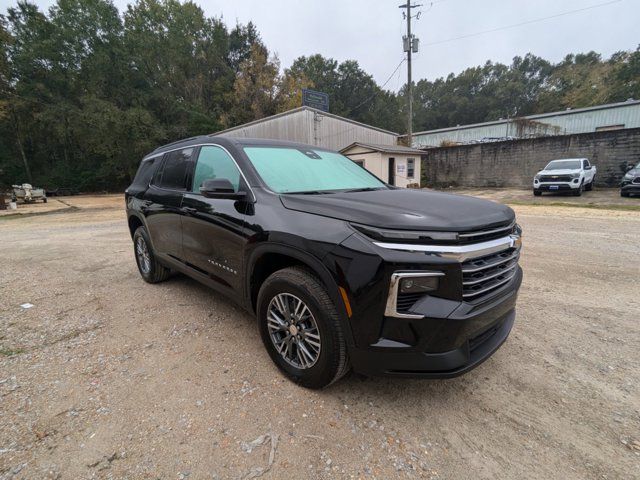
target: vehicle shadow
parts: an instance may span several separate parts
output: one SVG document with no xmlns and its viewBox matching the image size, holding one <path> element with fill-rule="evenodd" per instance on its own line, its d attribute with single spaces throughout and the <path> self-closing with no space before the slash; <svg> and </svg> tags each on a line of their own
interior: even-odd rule
<svg viewBox="0 0 640 480">
<path fill-rule="evenodd" d="M 322 390 L 316 391 L 306 389 L 302 387 L 296 387 L 300 392 L 323 397 L 334 397 L 365 400 L 371 399 L 378 403 L 396 403 L 402 405 L 409 405 L 418 401 L 440 406 L 453 405 L 459 397 L 467 398 L 478 388 L 493 377 L 504 376 L 503 366 L 500 359 L 492 357 L 475 369 L 462 376 L 449 379 L 425 379 L 382 377 L 368 377 L 352 371 L 339 381 Z M 263 350 L 264 348 L 254 317 L 230 299 L 193 279 L 179 273 L 172 273 L 169 282 L 176 286 L 182 286 L 193 293 L 199 300 L 190 304 L 207 308 L 214 305 L 217 309 L 234 311 L 234 321 L 241 322 L 234 327 L 247 328 L 255 333 L 237 341 L 250 344 L 250 348 Z M 273 364 L 272 375 L 282 375 Z M 223 325 L 215 328 L 225 328 L 230 325 Z M 208 322 L 218 323 L 210 318 Z M 265 354 L 265 361 L 270 361 Z"/>
</svg>

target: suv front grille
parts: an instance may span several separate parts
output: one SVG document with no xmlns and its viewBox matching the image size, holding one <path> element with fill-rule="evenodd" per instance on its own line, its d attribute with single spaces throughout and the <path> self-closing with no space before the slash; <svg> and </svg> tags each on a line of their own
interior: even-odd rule
<svg viewBox="0 0 640 480">
<path fill-rule="evenodd" d="M 640 184 L 640 176 L 637 176 L 639 177 L 634 178 L 632 182 L 634 184 Z"/>
<path fill-rule="evenodd" d="M 549 176 L 541 176 L 540 178 L 540 182 L 570 182 L 573 178 L 569 175 L 551 175 Z"/>
<path fill-rule="evenodd" d="M 457 244 L 462 245 L 481 242 L 504 237 L 504 236 L 513 232 L 515 225 L 515 221 L 514 221 L 507 224 L 489 229 L 461 232 L 457 234 L 458 240 Z"/>
<path fill-rule="evenodd" d="M 462 263 L 463 283 L 463 298 L 467 301 L 476 301 L 490 295 L 513 278 L 517 271 L 520 250 L 516 248 L 511 248 L 504 251 L 481 257 L 468 260 Z"/>
</svg>

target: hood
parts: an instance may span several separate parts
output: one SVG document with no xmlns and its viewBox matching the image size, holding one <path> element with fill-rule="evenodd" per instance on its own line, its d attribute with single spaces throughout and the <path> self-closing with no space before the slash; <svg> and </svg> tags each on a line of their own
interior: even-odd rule
<svg viewBox="0 0 640 480">
<path fill-rule="evenodd" d="M 410 230 L 467 231 L 502 225 L 515 219 L 515 214 L 511 208 L 494 202 L 473 197 L 423 190 L 401 189 L 361 192 L 312 195 L 281 195 L 281 201 L 287 209 L 315 214 L 360 224 L 389 229 Z"/>
<path fill-rule="evenodd" d="M 640 169 L 636 168 L 627 171 L 625 175 L 631 175 L 635 177 L 640 176 Z"/>
<path fill-rule="evenodd" d="M 581 171 L 580 169 L 559 169 L 557 170 L 542 170 L 537 174 L 546 175 L 568 175 L 578 173 L 582 172 Z"/>
</svg>

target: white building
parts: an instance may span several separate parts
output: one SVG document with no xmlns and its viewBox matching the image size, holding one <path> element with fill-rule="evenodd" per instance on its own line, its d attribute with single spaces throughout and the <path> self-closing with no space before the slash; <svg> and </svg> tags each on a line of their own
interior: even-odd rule
<svg viewBox="0 0 640 480">
<path fill-rule="evenodd" d="M 398 134 L 309 107 L 303 106 L 275 115 L 224 130 L 215 134 L 223 136 L 261 138 L 284 140 L 319 146 L 337 151 L 355 142 L 362 142 L 383 145 L 396 145 Z"/>
<path fill-rule="evenodd" d="M 339 151 L 344 155 L 365 168 L 382 180 L 392 185 L 403 187 L 411 185 L 419 186 L 421 175 L 421 162 L 424 151 L 397 145 L 383 145 L 360 142 L 355 142 Z"/>
</svg>

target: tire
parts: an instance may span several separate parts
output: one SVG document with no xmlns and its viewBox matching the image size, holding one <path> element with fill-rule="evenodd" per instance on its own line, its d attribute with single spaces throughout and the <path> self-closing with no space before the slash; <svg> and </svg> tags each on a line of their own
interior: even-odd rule
<svg viewBox="0 0 640 480">
<path fill-rule="evenodd" d="M 533 189 L 535 190 L 533 190 L 533 195 L 536 196 L 540 196 L 542 195 L 542 191 L 538 190 Z"/>
<path fill-rule="evenodd" d="M 45 198 L 47 197 L 43 198 L 43 203 L 47 203 L 47 198 Z"/>
<path fill-rule="evenodd" d="M 288 378 L 306 388 L 315 389 L 325 388 L 338 380 L 348 372 L 350 368 L 346 345 L 338 311 L 320 280 L 308 270 L 300 267 L 291 267 L 277 271 L 265 280 L 259 291 L 257 302 L 257 316 L 260 333 L 265 347 L 274 363 Z M 292 311 L 299 309 L 302 313 L 298 316 L 285 317 Z M 305 350 L 311 355 L 305 356 Z"/>
<path fill-rule="evenodd" d="M 586 191 L 592 191 L 593 189 L 593 185 L 595 180 L 595 176 L 591 181 L 591 182 L 588 183 L 585 188 Z"/>
<path fill-rule="evenodd" d="M 579 188 L 574 191 L 573 194 L 575 196 L 581 196 L 584 188 L 584 184 L 581 184 Z"/>
<path fill-rule="evenodd" d="M 154 254 L 151 245 L 148 234 L 144 226 L 139 226 L 135 232 L 133 237 L 134 249 L 134 254 L 140 274 L 145 281 L 149 283 L 159 283 L 169 278 L 170 270 L 159 263 Z M 146 249 L 148 263 L 144 258 L 143 249 L 142 244 Z"/>
<path fill-rule="evenodd" d="M 621 190 L 620 193 L 621 197 L 629 197 L 630 195 L 629 193 Z"/>
</svg>

